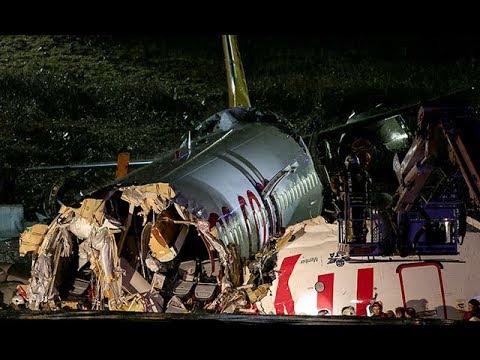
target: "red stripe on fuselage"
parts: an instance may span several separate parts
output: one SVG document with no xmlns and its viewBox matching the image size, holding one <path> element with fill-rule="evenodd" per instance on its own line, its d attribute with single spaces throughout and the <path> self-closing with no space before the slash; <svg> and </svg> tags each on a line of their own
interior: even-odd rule
<svg viewBox="0 0 480 360">
<path fill-rule="evenodd" d="M 285 314 L 285 310 L 288 315 L 295 315 L 294 303 L 288 282 L 296 263 L 301 255 L 300 253 L 296 255 L 290 256 L 283 259 L 280 269 L 278 279 L 278 285 L 275 297 L 274 305 L 276 310 L 276 314 L 279 315 Z"/>
<path fill-rule="evenodd" d="M 357 274 L 357 298 L 356 311 L 356 315 L 361 316 L 367 315 L 366 312 L 366 308 L 373 296 L 373 291 L 374 275 L 373 268 L 366 268 L 362 269 L 358 269 Z"/>
<path fill-rule="evenodd" d="M 322 282 L 324 285 L 323 290 L 317 293 L 317 310 L 324 309 L 328 309 L 331 314 L 333 314 L 333 297 L 334 277 L 334 273 L 329 273 L 327 274 L 318 275 L 318 282 Z"/>
</svg>

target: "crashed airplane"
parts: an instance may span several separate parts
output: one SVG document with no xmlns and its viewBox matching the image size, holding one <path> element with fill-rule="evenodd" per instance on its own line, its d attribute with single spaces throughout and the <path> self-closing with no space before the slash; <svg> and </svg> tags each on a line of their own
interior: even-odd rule
<svg viewBox="0 0 480 360">
<path fill-rule="evenodd" d="M 237 106 L 211 116 L 190 133 L 178 149 L 131 173 L 112 184 L 92 192 L 84 198 L 80 208 L 62 207 L 50 225 L 35 225 L 22 234 L 20 252 L 34 251 L 31 282 L 26 292 L 30 308 L 56 307 L 54 299 L 64 299 L 71 293 L 79 292 L 82 284 L 92 292 L 90 301 L 92 309 L 130 309 L 133 302 L 141 302 L 144 309 L 152 307 L 157 311 L 190 311 L 193 305 L 187 306 L 181 300 L 193 294 L 202 307 L 214 308 L 213 299 L 223 309 L 234 307 L 237 302 L 251 303 L 243 295 L 228 291 L 243 285 L 246 260 L 267 249 L 270 239 L 282 236 L 288 226 L 318 215 L 322 212 L 322 187 L 309 152 L 301 137 L 295 134 L 286 121 L 271 113 L 244 106 Z M 224 38 L 228 67 L 234 79 L 239 68 L 234 39 Z M 233 105 L 249 104 L 248 95 L 234 98 Z M 229 87 L 241 87 L 232 80 Z M 252 269 L 252 275 L 260 269 Z"/>
<path fill-rule="evenodd" d="M 34 309 L 56 297 L 54 283 L 58 276 L 71 273 L 62 267 L 74 266 L 78 272 L 89 262 L 92 273 L 85 281 L 95 280 L 96 295 L 93 303 L 102 308 L 106 298 L 109 310 L 125 308 L 123 287 L 130 288 L 132 294 L 149 292 L 153 288 L 171 283 L 173 294 L 184 297 L 194 289 L 197 300 L 212 301 L 221 284 L 222 291 L 242 285 L 242 259 L 247 259 L 265 249 L 273 236 L 281 236 L 289 225 L 320 214 L 322 187 L 308 152 L 300 138 L 295 138 L 266 121 L 274 115 L 257 113 L 254 109 L 237 108 L 218 113 L 201 125 L 211 130 L 204 137 L 196 134 L 188 145 L 169 155 L 131 173 L 114 184 L 98 190 L 82 201 L 82 205 L 79 209 L 62 207 L 58 216 L 50 225 L 38 225 L 22 235 L 20 252 L 34 250 L 38 256 L 33 266 L 28 298 Z M 126 278 L 121 276 L 125 270 L 132 278 L 130 285 L 125 284 Z"/>
<path fill-rule="evenodd" d="M 77 206 L 62 206 L 52 223 L 31 226 L 20 236 L 20 254 L 34 253 L 29 284 L 18 286 L 18 293 L 30 309 L 102 309 L 149 312 L 186 313 L 191 312 L 316 315 L 320 311 L 340 316 L 343 306 L 353 306 L 357 315 L 366 315 L 373 299 L 383 300 L 385 308 L 412 306 L 425 316 L 454 319 L 461 319 L 467 300 L 478 295 L 479 274 L 477 257 L 480 251 L 480 238 L 477 223 L 471 218 L 472 227 L 462 226 L 466 214 L 460 214 L 458 203 L 441 196 L 425 202 L 420 193 L 422 186 L 412 187 L 411 183 L 424 184 L 427 179 L 420 163 L 427 165 L 432 143 L 421 136 L 412 140 L 412 150 L 398 166 L 399 192 L 394 205 L 402 210 L 400 220 L 393 224 L 387 240 L 385 220 L 368 204 L 362 204 L 365 231 L 371 235 L 364 243 L 356 244 L 351 241 L 352 223 L 360 220 L 351 216 L 348 189 L 340 190 L 339 196 L 345 205 L 335 224 L 329 224 L 321 216 L 324 209 L 324 196 L 330 188 L 311 155 L 303 140 L 286 121 L 275 114 L 251 107 L 235 37 L 223 36 L 231 108 L 215 114 L 185 136 L 179 148 L 109 184 L 87 192 Z M 408 252 L 399 252 L 383 246 L 393 240 L 401 251 L 405 244 L 410 245 Z M 433 234 L 449 244 L 429 244 Z M 443 232 L 433 232 L 432 227 L 441 223 L 445 226 Z M 476 171 L 475 166 L 466 166 L 464 177 Z M 460 151 L 460 159 L 467 159 L 468 152 Z M 425 126 L 433 131 L 438 121 Z M 383 121 L 392 117 L 384 116 L 374 121 Z M 457 247 L 462 241 L 464 245 L 460 252 Z"/>
</svg>

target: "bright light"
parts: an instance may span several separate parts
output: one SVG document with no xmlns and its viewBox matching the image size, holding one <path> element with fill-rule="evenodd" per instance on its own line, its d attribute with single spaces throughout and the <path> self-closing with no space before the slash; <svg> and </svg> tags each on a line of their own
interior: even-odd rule
<svg viewBox="0 0 480 360">
<path fill-rule="evenodd" d="M 295 305 L 295 313 L 299 315 L 318 315 L 317 304 L 317 292 L 313 289 L 309 289 L 305 294 L 298 299 Z"/>
</svg>

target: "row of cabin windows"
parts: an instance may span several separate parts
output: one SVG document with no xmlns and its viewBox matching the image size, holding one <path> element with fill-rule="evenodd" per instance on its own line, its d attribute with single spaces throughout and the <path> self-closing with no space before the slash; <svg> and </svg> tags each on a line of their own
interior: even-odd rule
<svg viewBox="0 0 480 360">
<path fill-rule="evenodd" d="M 292 186 L 288 188 L 283 193 L 277 194 L 276 198 L 278 202 L 281 209 L 284 210 L 291 206 L 301 197 L 305 195 L 316 186 L 318 185 L 319 181 L 318 175 L 317 177 L 315 173 L 311 173 L 306 176 L 302 178 Z"/>
<path fill-rule="evenodd" d="M 319 184 L 319 177 L 314 173 L 310 173 L 288 188 L 282 194 L 277 194 L 276 199 L 281 209 L 284 210 L 291 206 L 301 197 L 305 195 L 316 186 Z M 240 222 L 236 221 L 225 226 L 220 226 L 220 232 L 226 243 L 234 243 L 239 245 L 241 243 L 242 235 L 242 226 Z M 247 218 L 247 227 L 251 232 L 255 236 L 257 232 L 251 231 L 256 228 L 254 216 L 255 217 L 260 230 L 260 224 L 262 224 L 265 218 L 265 224 L 267 224 L 268 215 L 266 209 L 262 207 L 260 210 L 261 214 L 249 210 Z"/>
</svg>

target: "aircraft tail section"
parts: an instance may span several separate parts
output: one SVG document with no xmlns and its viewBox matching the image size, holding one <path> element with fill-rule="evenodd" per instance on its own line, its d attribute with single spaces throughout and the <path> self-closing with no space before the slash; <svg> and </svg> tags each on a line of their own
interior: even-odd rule
<svg viewBox="0 0 480 360">
<path fill-rule="evenodd" d="M 241 60 L 237 39 L 235 35 L 223 35 L 222 40 L 225 57 L 225 63 L 227 76 L 229 99 L 229 107 L 245 106 L 250 107 L 251 105 L 249 97 L 245 74 Z"/>
</svg>

